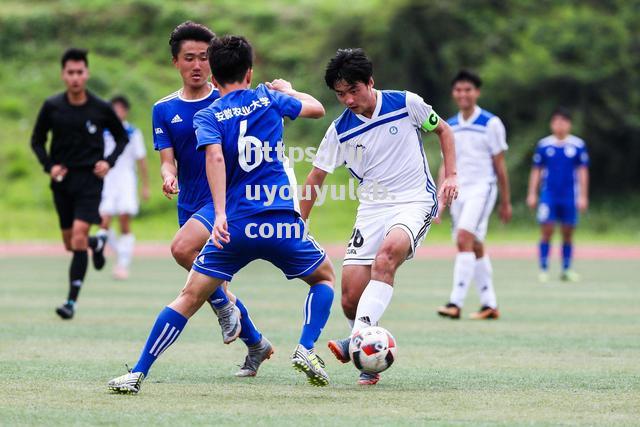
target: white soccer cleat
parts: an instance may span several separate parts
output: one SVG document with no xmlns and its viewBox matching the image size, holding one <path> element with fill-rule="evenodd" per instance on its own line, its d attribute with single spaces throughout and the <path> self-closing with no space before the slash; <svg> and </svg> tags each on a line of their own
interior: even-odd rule
<svg viewBox="0 0 640 427">
<path fill-rule="evenodd" d="M 128 372 L 128 373 L 116 378 L 112 379 L 108 384 L 108 388 L 112 391 L 117 393 L 128 394 L 137 394 L 140 389 L 145 376 L 142 372 Z"/>
<path fill-rule="evenodd" d="M 326 372 L 324 371 L 325 363 L 312 349 L 308 350 L 303 346 L 299 344 L 291 357 L 292 364 L 295 369 L 305 374 L 310 385 L 321 387 L 329 384 L 329 378 Z"/>
</svg>

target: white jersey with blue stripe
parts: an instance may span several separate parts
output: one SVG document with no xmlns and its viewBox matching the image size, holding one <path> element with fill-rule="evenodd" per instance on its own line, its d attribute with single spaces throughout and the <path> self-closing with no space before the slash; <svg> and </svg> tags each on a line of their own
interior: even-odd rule
<svg viewBox="0 0 640 427">
<path fill-rule="evenodd" d="M 473 113 L 466 121 L 460 112 L 447 120 L 454 133 L 458 182 L 461 188 L 478 184 L 494 183 L 496 179 L 493 163 L 493 156 L 507 150 L 506 133 L 503 123 L 497 116 L 481 108 L 476 106 Z"/>
<path fill-rule="evenodd" d="M 436 186 L 430 173 L 420 134 L 421 125 L 432 115 L 433 110 L 419 95 L 406 91 L 376 90 L 377 104 L 371 118 L 356 114 L 348 109 L 330 125 L 319 147 L 314 166 L 331 174 L 338 166 L 345 165 L 360 184 L 358 195 L 361 208 L 370 206 L 393 205 L 415 202 L 430 202 L 436 205 Z"/>
</svg>

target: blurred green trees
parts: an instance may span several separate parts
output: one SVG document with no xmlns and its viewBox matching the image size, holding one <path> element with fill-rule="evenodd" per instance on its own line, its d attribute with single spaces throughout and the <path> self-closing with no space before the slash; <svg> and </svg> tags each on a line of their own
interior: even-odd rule
<svg viewBox="0 0 640 427">
<path fill-rule="evenodd" d="M 189 18 L 207 24 L 219 34 L 233 33 L 246 35 L 256 47 L 256 81 L 282 77 L 325 101 L 328 114 L 326 120 L 299 122 L 287 129 L 287 144 L 318 144 L 329 122 L 341 109 L 323 81 L 324 65 L 338 47 L 363 47 L 374 60 L 377 87 L 417 91 L 445 117 L 456 112 L 449 95 L 450 78 L 461 66 L 477 70 L 485 80 L 481 105 L 499 115 L 507 126 L 510 148 L 508 159 L 515 201 L 523 199 L 531 153 L 537 140 L 547 134 L 550 111 L 559 103 L 574 110 L 574 132 L 586 140 L 592 157 L 593 195 L 604 203 L 613 195 L 637 194 L 640 182 L 640 0 L 565 1 L 503 0 L 478 1 L 366 0 L 338 1 L 287 0 L 238 2 L 233 0 L 176 2 L 156 0 L 6 1 L 0 11 L 0 180 L 9 184 L 0 195 L 0 209 L 38 209 L 50 205 L 46 180 L 28 146 L 33 120 L 44 98 L 63 89 L 59 79 L 59 57 L 64 48 L 74 45 L 90 48 L 91 89 L 104 97 L 123 92 L 133 98 L 133 121 L 144 130 L 150 148 L 150 108 L 155 100 L 177 89 L 181 83 L 169 60 L 168 34 L 175 25 Z M 146 208 L 146 215 L 168 215 L 158 195 Z M 152 155 L 152 172 L 157 161 Z"/>
</svg>

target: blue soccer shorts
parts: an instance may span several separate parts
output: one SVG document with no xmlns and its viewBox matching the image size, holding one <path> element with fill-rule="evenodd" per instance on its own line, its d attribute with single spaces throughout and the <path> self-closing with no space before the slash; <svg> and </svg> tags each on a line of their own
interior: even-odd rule
<svg viewBox="0 0 640 427">
<path fill-rule="evenodd" d="M 540 224 L 558 223 L 569 226 L 575 227 L 578 222 L 578 214 L 576 204 L 574 200 L 556 199 L 545 197 L 541 197 L 537 212 L 537 219 Z"/>
<path fill-rule="evenodd" d="M 211 201 L 202 205 L 199 209 L 193 211 L 178 207 L 178 218 L 179 226 L 182 227 L 188 220 L 192 218 L 202 223 L 206 227 L 210 234 L 213 229 L 213 224 L 215 220 L 215 212 L 214 208 L 213 201 Z"/>
<path fill-rule="evenodd" d="M 230 235 L 230 242 L 223 245 L 223 249 L 219 249 L 209 240 L 197 257 L 193 265 L 193 269 L 198 272 L 212 277 L 230 281 L 237 272 L 249 263 L 257 259 L 262 259 L 268 261 L 281 270 L 288 279 L 302 277 L 312 274 L 323 261 L 326 255 L 324 250 L 315 241 L 311 236 L 305 233 L 305 224 L 297 214 L 291 211 L 269 211 L 248 217 L 228 221 L 228 228 Z"/>
</svg>

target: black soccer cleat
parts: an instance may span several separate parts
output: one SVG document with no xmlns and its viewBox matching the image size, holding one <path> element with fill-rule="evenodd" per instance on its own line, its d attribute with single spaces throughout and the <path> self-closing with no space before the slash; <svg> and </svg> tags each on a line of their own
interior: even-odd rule
<svg viewBox="0 0 640 427">
<path fill-rule="evenodd" d="M 69 320 L 73 318 L 75 310 L 74 311 L 74 307 L 72 304 L 66 303 L 56 308 L 56 312 L 61 318 L 65 320 Z"/>
<path fill-rule="evenodd" d="M 94 237 L 96 240 L 96 244 L 95 248 L 92 248 L 92 261 L 95 269 L 100 270 L 104 267 L 106 260 L 104 255 L 104 251 L 106 246 L 107 236 L 98 234 Z"/>
<path fill-rule="evenodd" d="M 450 302 L 443 306 L 439 307 L 437 311 L 438 315 L 442 317 L 447 317 L 453 319 L 458 319 L 460 318 L 461 310 L 457 305 Z"/>
</svg>

